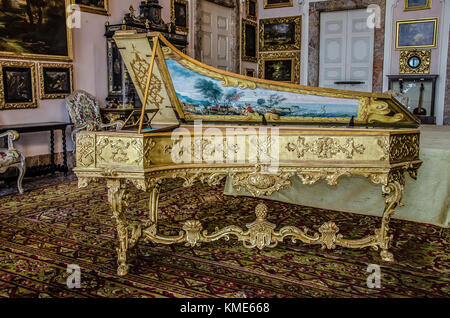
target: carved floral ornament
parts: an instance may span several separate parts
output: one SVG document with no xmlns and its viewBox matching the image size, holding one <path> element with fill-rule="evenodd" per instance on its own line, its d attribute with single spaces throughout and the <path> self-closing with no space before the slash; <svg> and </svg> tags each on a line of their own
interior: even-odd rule
<svg viewBox="0 0 450 318">
<path fill-rule="evenodd" d="M 307 152 L 315 155 L 319 158 L 324 159 L 330 159 L 341 153 L 344 154 L 347 159 L 352 159 L 355 153 L 359 154 L 363 154 L 366 149 L 363 144 L 355 144 L 354 138 L 347 138 L 345 143 L 341 144 L 338 140 L 330 137 L 321 137 L 316 139 L 309 143 L 307 143 L 305 137 L 298 137 L 296 143 L 289 142 L 285 148 L 290 152 L 296 152 L 298 158 L 303 158 Z"/>
<path fill-rule="evenodd" d="M 419 142 L 420 138 L 419 134 L 413 134 L 409 135 L 395 135 L 391 137 L 390 151 L 391 161 L 408 160 L 415 160 L 419 158 Z"/>
<path fill-rule="evenodd" d="M 76 153 L 77 159 L 77 163 L 81 166 L 87 167 L 93 164 L 95 160 L 94 158 L 95 154 L 95 139 L 93 135 L 91 135 L 79 134 L 76 141 L 77 143 L 77 149 Z"/>
</svg>

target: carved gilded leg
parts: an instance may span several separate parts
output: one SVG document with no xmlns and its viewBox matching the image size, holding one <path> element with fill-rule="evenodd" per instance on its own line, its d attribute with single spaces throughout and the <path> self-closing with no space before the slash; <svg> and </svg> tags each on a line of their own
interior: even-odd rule
<svg viewBox="0 0 450 318">
<path fill-rule="evenodd" d="M 119 240 L 119 246 L 117 247 L 118 259 L 118 266 L 117 273 L 119 276 L 123 276 L 127 274 L 129 269 L 129 265 L 127 263 L 128 235 L 128 224 L 123 208 L 124 203 L 123 200 L 126 190 L 124 185 L 120 179 L 107 179 L 108 199 L 114 219 L 115 219 L 117 227 L 117 232 Z"/>
<path fill-rule="evenodd" d="M 396 207 L 401 205 L 401 201 L 403 193 L 403 187 L 402 183 L 396 180 L 392 180 L 382 187 L 383 195 L 386 199 L 386 205 L 383 213 L 381 227 L 380 229 L 376 230 L 376 235 L 378 239 L 378 244 L 381 249 L 380 253 L 382 260 L 389 262 L 394 262 L 394 255 L 388 250 L 391 246 L 393 238 L 393 234 L 389 234 L 390 230 L 389 225 L 391 217 L 394 212 Z"/>
<path fill-rule="evenodd" d="M 159 201 L 160 187 L 159 185 L 155 185 L 152 190 L 150 194 L 149 207 L 149 214 L 150 220 L 153 224 L 157 224 L 157 219 L 158 207 Z"/>
</svg>

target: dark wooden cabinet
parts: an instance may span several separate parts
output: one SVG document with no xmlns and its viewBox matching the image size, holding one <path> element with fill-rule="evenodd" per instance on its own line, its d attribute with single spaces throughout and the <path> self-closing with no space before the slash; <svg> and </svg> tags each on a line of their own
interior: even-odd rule
<svg viewBox="0 0 450 318">
<path fill-rule="evenodd" d="M 389 83 L 389 90 L 395 90 L 402 93 L 408 97 L 408 108 L 412 113 L 417 112 L 420 104 L 420 108 L 424 114 L 414 114 L 420 119 L 423 124 L 436 124 L 435 109 L 435 102 L 436 80 L 439 75 L 388 75 Z"/>
<path fill-rule="evenodd" d="M 170 42 L 184 53 L 188 44 L 186 34 L 176 34 L 176 28 L 170 23 L 164 23 L 161 17 L 161 7 L 158 0 L 150 0 L 148 1 L 142 1 L 139 8 L 139 16 L 136 16 L 134 8 L 130 5 L 130 11 L 125 15 L 121 24 L 110 25 L 106 23 L 105 30 L 105 34 L 107 46 L 108 90 L 107 105 L 106 112 L 108 108 L 140 108 L 141 104 L 135 88 L 129 76 L 128 72 L 113 38 L 114 33 L 119 30 L 135 30 L 140 33 L 153 32 L 160 32 Z"/>
</svg>

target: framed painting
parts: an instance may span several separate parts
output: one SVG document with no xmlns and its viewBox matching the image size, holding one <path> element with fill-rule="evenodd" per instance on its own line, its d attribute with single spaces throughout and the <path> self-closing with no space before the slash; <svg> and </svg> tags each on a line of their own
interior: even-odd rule
<svg viewBox="0 0 450 318">
<path fill-rule="evenodd" d="M 293 17 L 272 18 L 266 19 L 261 19 L 259 23 L 259 51 L 277 51 L 300 50 L 301 44 L 301 16 L 295 16 Z"/>
<path fill-rule="evenodd" d="M 68 61 L 72 61 L 72 41 L 71 30 L 66 25 L 66 4 L 69 4 L 69 0 L 63 1 L 37 1 L 9 0 L 0 2 L 0 25 L 8 25 L 0 33 L 0 57 L 32 59 L 61 60 Z"/>
<path fill-rule="evenodd" d="M 292 7 L 293 5 L 293 0 L 264 0 L 264 9 L 276 8 L 285 7 Z"/>
<path fill-rule="evenodd" d="M 257 23 L 249 20 L 242 20 L 242 60 L 252 62 L 257 62 Z"/>
<path fill-rule="evenodd" d="M 245 76 L 251 77 L 255 77 L 255 73 L 256 73 L 254 69 L 249 68 L 245 68 Z"/>
<path fill-rule="evenodd" d="M 431 0 L 404 0 L 404 11 L 410 11 L 421 10 L 430 9 L 431 7 Z"/>
<path fill-rule="evenodd" d="M 35 64 L 32 62 L 4 61 L 0 61 L 0 109 L 10 109 L 33 108 L 37 108 L 37 102 L 35 84 Z"/>
<path fill-rule="evenodd" d="M 435 48 L 437 44 L 437 32 L 438 18 L 428 18 L 430 19 L 407 20 L 397 21 L 396 26 L 396 49 L 428 48 Z"/>
<path fill-rule="evenodd" d="M 61 99 L 66 97 L 72 93 L 73 89 L 73 66 L 69 64 L 43 63 L 39 63 L 39 77 L 40 99 Z"/>
<path fill-rule="evenodd" d="M 108 15 L 109 15 L 109 5 L 108 0 L 72 0 L 72 3 L 80 6 L 81 11 L 95 14 Z"/>
<path fill-rule="evenodd" d="M 189 6 L 188 1 L 184 0 L 171 0 L 171 21 L 172 23 L 175 27 L 177 31 L 188 33 L 189 29 Z"/>
<path fill-rule="evenodd" d="M 300 52 L 275 52 L 273 53 L 260 53 L 259 63 L 258 67 L 259 73 L 259 78 L 269 80 L 276 81 L 299 84 L 300 80 Z"/>
<path fill-rule="evenodd" d="M 246 0 L 246 13 L 247 19 L 248 19 L 256 21 L 257 19 L 257 0 Z"/>
</svg>

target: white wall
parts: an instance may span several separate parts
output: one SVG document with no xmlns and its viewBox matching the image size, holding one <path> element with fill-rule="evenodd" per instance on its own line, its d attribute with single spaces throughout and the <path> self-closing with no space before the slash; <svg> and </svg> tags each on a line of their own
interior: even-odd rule
<svg viewBox="0 0 450 318">
<path fill-rule="evenodd" d="M 141 0 L 110 0 L 110 16 L 81 12 L 81 29 L 73 29 L 73 45 L 74 57 L 73 61 L 74 69 L 74 88 L 86 90 L 98 98 L 102 105 L 107 95 L 106 40 L 104 36 L 106 22 L 113 24 L 121 23 L 123 17 L 128 11 L 131 4 L 137 10 Z M 38 100 L 38 107 L 34 109 L 8 110 L 0 111 L 0 125 L 45 122 L 58 121 L 69 122 L 69 117 L 67 113 L 64 100 L 59 98 L 58 100 Z M 19 150 L 23 152 L 25 156 L 35 156 L 49 153 L 49 133 L 22 134 L 16 145 Z M 170 0 L 161 0 L 160 3 L 164 8 L 162 16 L 165 22 L 169 22 L 169 14 Z M 57 152 L 62 152 L 61 137 L 57 132 L 55 143 Z M 68 150 L 72 150 L 73 146 L 70 137 L 70 132 L 68 129 L 67 136 Z"/>
</svg>

